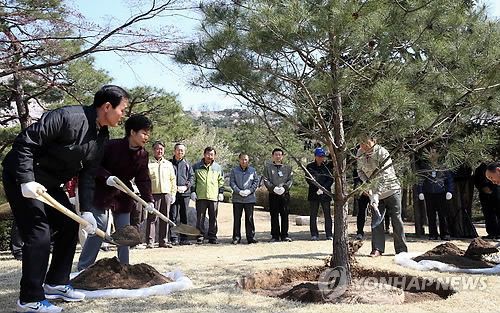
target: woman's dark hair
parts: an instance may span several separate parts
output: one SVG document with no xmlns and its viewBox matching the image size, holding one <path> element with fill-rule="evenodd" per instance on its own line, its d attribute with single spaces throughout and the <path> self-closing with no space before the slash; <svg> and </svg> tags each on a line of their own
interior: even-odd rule
<svg viewBox="0 0 500 313">
<path fill-rule="evenodd" d="M 125 128 L 126 136 L 129 137 L 131 133 L 131 129 L 137 132 L 140 130 L 147 130 L 152 131 L 153 129 L 153 124 L 151 120 L 144 115 L 141 114 L 137 114 L 130 117 L 125 123 Z"/>
<path fill-rule="evenodd" d="M 107 102 L 111 104 L 113 108 L 116 108 L 121 102 L 123 98 L 130 99 L 129 94 L 122 88 L 118 86 L 112 85 L 104 85 L 100 90 L 96 92 L 92 106 L 98 108 Z"/>
</svg>

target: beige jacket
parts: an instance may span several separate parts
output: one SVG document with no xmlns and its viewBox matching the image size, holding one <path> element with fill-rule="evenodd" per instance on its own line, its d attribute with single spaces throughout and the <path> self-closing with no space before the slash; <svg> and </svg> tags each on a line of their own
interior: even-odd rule
<svg viewBox="0 0 500 313">
<path fill-rule="evenodd" d="M 393 194 L 401 189 L 400 185 L 393 166 L 391 158 L 389 158 L 389 152 L 384 148 L 377 144 L 376 144 L 371 152 L 367 153 L 363 153 L 359 148 L 357 154 L 357 169 L 360 179 L 364 182 L 370 179 L 375 185 L 373 192 L 379 194 L 381 200 Z M 374 176 L 375 171 L 385 168 L 385 169 L 378 173 L 378 175 Z"/>
<path fill-rule="evenodd" d="M 150 178 L 152 187 L 152 194 L 165 194 L 176 195 L 177 190 L 176 181 L 176 175 L 172 163 L 164 158 L 157 160 L 154 158 L 148 162 L 149 174 Z"/>
</svg>

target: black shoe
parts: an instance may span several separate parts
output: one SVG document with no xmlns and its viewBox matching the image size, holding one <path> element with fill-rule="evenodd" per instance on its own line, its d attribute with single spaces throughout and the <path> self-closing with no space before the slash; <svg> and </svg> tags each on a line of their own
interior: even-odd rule
<svg viewBox="0 0 500 313">
<path fill-rule="evenodd" d="M 437 236 L 429 236 L 429 240 L 437 240 Z"/>
<path fill-rule="evenodd" d="M 285 237 L 280 241 L 287 242 L 292 242 L 293 240 L 289 237 Z"/>
<path fill-rule="evenodd" d="M 234 239 L 234 241 L 233 239 L 231 243 L 235 245 L 240 243 L 240 240 Z"/>
<path fill-rule="evenodd" d="M 208 242 L 210 244 L 216 244 L 214 245 L 218 244 L 217 240 L 215 239 L 209 239 Z"/>
<path fill-rule="evenodd" d="M 446 241 L 450 241 L 450 236 L 448 235 L 444 235 L 446 236 L 442 237 L 442 240 Z"/>
<path fill-rule="evenodd" d="M 254 239 L 249 239 L 248 241 L 247 239 L 248 244 L 254 244 L 258 243 L 258 241 Z"/>
<path fill-rule="evenodd" d="M 22 261 L 23 256 L 22 253 L 14 253 L 13 256 L 16 260 L 21 261 Z"/>
<path fill-rule="evenodd" d="M 493 235 L 489 235 L 485 236 L 482 236 L 482 239 L 495 239 L 495 236 Z"/>
<path fill-rule="evenodd" d="M 181 247 L 183 245 L 189 245 L 193 244 L 189 241 L 187 240 L 184 240 L 180 241 L 180 243 Z"/>
<path fill-rule="evenodd" d="M 272 243 L 279 242 L 280 240 L 276 238 L 272 238 L 269 242 Z"/>
<path fill-rule="evenodd" d="M 180 245 L 179 241 L 172 241 L 171 244 L 172 246 L 176 246 Z"/>
<path fill-rule="evenodd" d="M 204 240 L 202 238 L 198 238 L 197 240 L 197 244 L 204 244 Z"/>
</svg>

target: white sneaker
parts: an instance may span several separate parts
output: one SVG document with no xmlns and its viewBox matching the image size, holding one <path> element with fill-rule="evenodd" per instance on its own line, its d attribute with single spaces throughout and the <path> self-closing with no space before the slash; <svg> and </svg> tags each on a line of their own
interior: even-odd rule
<svg viewBox="0 0 500 313">
<path fill-rule="evenodd" d="M 52 285 L 44 284 L 43 286 L 46 298 L 51 300 L 56 299 L 61 299 L 68 302 L 76 302 L 84 300 L 85 294 L 81 292 L 75 290 L 69 285 Z"/>
<path fill-rule="evenodd" d="M 39 302 L 35 302 L 21 303 L 18 299 L 16 308 L 16 312 L 20 313 L 21 312 L 46 312 L 50 313 L 55 312 L 64 312 L 63 308 L 53 305 L 46 300 L 44 300 Z"/>
<path fill-rule="evenodd" d="M 356 239 L 357 240 L 362 240 L 363 239 L 363 235 L 361 234 L 357 234 Z"/>
</svg>

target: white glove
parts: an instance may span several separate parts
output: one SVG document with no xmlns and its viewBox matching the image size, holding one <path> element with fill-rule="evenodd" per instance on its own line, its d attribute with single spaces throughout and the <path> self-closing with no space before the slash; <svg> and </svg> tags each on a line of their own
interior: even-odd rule
<svg viewBox="0 0 500 313">
<path fill-rule="evenodd" d="M 94 234 L 97 228 L 97 223 L 95 218 L 91 212 L 89 212 L 85 211 L 87 212 L 82 212 L 82 216 L 81 214 L 82 219 L 83 219 L 88 222 L 88 225 L 83 227 L 82 229 L 86 231 L 89 234 Z"/>
<path fill-rule="evenodd" d="M 370 195 L 370 204 L 375 207 L 378 208 L 379 200 L 379 194 L 375 193 L 375 194 Z"/>
<path fill-rule="evenodd" d="M 221 192 L 218 196 L 218 201 L 223 201 L 224 200 L 224 196 Z"/>
<path fill-rule="evenodd" d="M 181 193 L 185 193 L 183 192 L 187 191 L 188 187 L 186 186 L 177 186 L 177 192 Z"/>
<path fill-rule="evenodd" d="M 191 196 L 191 200 L 196 201 L 197 199 L 197 197 L 196 192 L 192 192 L 190 198 Z"/>
<path fill-rule="evenodd" d="M 30 198 L 46 202 L 43 199 L 37 192 L 38 188 L 44 192 L 48 191 L 47 190 L 44 186 L 34 181 L 30 182 L 21 184 L 21 189 L 23 197 Z"/>
<path fill-rule="evenodd" d="M 418 196 L 419 200 L 424 200 L 425 198 L 424 194 L 423 193 L 419 193 L 419 194 Z"/>
<path fill-rule="evenodd" d="M 446 200 L 451 200 L 452 198 L 452 193 L 448 192 L 446 194 Z"/>
<path fill-rule="evenodd" d="M 152 213 L 154 208 L 154 204 L 153 202 L 149 202 L 147 205 L 146 207 L 145 205 L 145 209 L 148 213 Z"/>
<path fill-rule="evenodd" d="M 75 206 L 76 204 L 76 200 L 77 202 L 76 197 L 70 197 L 69 200 L 71 204 Z"/>
<path fill-rule="evenodd" d="M 284 193 L 285 189 L 282 187 L 276 187 L 272 190 L 278 195 L 282 195 Z"/>
<path fill-rule="evenodd" d="M 322 189 L 318 189 L 316 193 L 318 194 L 316 195 L 322 195 L 323 194 L 323 190 Z"/>
<path fill-rule="evenodd" d="M 117 176 L 109 176 L 107 180 L 106 179 L 106 183 L 109 187 L 110 186 L 114 187 L 120 190 L 125 193 L 127 193 L 121 186 L 116 183 L 114 179 Z"/>
<path fill-rule="evenodd" d="M 175 203 L 176 199 L 176 196 L 174 195 L 172 196 L 171 197 L 171 203 L 170 201 L 171 204 Z"/>
<path fill-rule="evenodd" d="M 240 190 L 239 195 L 243 197 L 246 197 L 247 195 L 245 191 L 246 190 Z"/>
<path fill-rule="evenodd" d="M 250 195 L 252 192 L 249 190 L 248 189 L 244 190 L 245 193 L 245 197 Z"/>
</svg>

